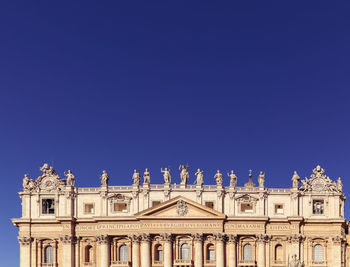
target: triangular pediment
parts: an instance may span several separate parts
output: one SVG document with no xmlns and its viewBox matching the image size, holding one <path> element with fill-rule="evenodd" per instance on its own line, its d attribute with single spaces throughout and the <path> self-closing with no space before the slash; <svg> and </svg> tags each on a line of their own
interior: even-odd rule
<svg viewBox="0 0 350 267">
<path fill-rule="evenodd" d="M 136 214 L 136 217 L 140 219 L 175 219 L 225 219 L 225 214 L 219 212 L 182 196 L 179 196 L 174 198 L 160 204 L 154 207 L 147 209 Z"/>
<path fill-rule="evenodd" d="M 239 196 L 235 198 L 236 201 L 241 202 L 245 202 L 249 203 L 250 202 L 257 202 L 258 200 L 259 199 L 248 194 L 244 194 L 244 195 Z"/>
</svg>

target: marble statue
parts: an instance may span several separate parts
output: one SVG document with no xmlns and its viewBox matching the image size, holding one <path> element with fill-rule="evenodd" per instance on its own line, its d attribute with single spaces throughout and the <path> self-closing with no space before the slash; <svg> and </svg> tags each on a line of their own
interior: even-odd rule
<svg viewBox="0 0 350 267">
<path fill-rule="evenodd" d="M 143 179 L 144 177 L 144 184 L 149 184 L 150 182 L 150 173 L 148 169 L 149 168 L 146 168 L 144 174 Z"/>
<path fill-rule="evenodd" d="M 28 189 L 30 190 L 34 189 L 36 185 L 36 182 L 32 179 L 29 180 Z"/>
<path fill-rule="evenodd" d="M 183 185 L 186 185 L 189 178 L 188 167 L 190 166 L 185 165 L 180 165 L 179 167 L 180 173 L 181 183 L 179 184 Z"/>
<path fill-rule="evenodd" d="M 109 178 L 109 177 L 106 171 L 104 170 L 103 169 L 102 175 L 100 177 L 101 181 L 101 185 L 104 186 L 108 186 Z"/>
<path fill-rule="evenodd" d="M 227 173 L 227 174 L 230 179 L 230 187 L 236 187 L 237 181 L 237 176 L 235 175 L 233 170 L 231 170 L 231 173 Z"/>
<path fill-rule="evenodd" d="M 203 176 L 203 171 L 202 171 L 199 169 L 198 168 L 195 174 L 196 178 L 196 179 L 195 183 L 200 186 L 204 185 L 203 184 L 203 179 L 204 181 Z"/>
<path fill-rule="evenodd" d="M 264 188 L 265 179 L 265 175 L 261 170 L 260 173 L 258 177 L 259 186 L 260 188 Z"/>
<path fill-rule="evenodd" d="M 297 259 L 297 255 L 295 254 L 292 255 L 292 260 L 288 263 L 288 267 L 302 267 L 303 265 L 303 263 L 302 265 L 299 259 Z"/>
<path fill-rule="evenodd" d="M 214 176 L 214 177 L 216 180 L 216 184 L 219 186 L 223 185 L 222 184 L 222 179 L 223 175 L 221 174 L 219 170 L 217 170 L 217 172 Z"/>
<path fill-rule="evenodd" d="M 30 178 L 29 180 L 28 174 L 25 174 L 23 180 L 23 189 L 29 189 L 29 184 Z"/>
<path fill-rule="evenodd" d="M 72 174 L 71 170 L 68 170 L 68 173 L 64 172 L 64 175 L 67 177 L 66 182 L 67 186 L 74 186 L 75 182 L 75 177 L 73 173 Z"/>
<path fill-rule="evenodd" d="M 337 187 L 339 191 L 343 191 L 342 190 L 343 185 L 340 176 L 337 181 Z"/>
<path fill-rule="evenodd" d="M 141 178 L 140 173 L 135 169 L 132 177 L 133 181 L 133 185 L 139 186 Z"/>
<path fill-rule="evenodd" d="M 299 185 L 300 178 L 296 171 L 294 171 L 294 173 L 292 177 L 292 188 L 294 189 L 298 189 Z"/>
<path fill-rule="evenodd" d="M 170 169 L 169 171 L 166 167 L 164 170 L 161 168 L 161 172 L 163 173 L 164 179 L 165 184 L 169 184 L 167 185 L 171 184 L 171 178 Z"/>
</svg>

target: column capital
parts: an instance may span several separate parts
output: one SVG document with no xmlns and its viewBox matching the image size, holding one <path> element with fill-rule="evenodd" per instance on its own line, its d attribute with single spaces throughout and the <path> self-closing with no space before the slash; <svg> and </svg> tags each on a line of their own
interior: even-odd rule
<svg viewBox="0 0 350 267">
<path fill-rule="evenodd" d="M 341 244 L 344 240 L 342 236 L 334 236 L 333 238 L 332 236 L 332 241 L 333 243 L 338 245 Z"/>
<path fill-rule="evenodd" d="M 100 236 L 96 236 L 97 243 L 100 244 L 107 244 L 109 243 L 109 239 L 108 235 L 98 235 Z"/>
<path fill-rule="evenodd" d="M 298 243 L 303 239 L 302 235 L 298 234 L 293 234 L 295 235 L 292 235 L 287 238 L 290 243 Z"/>
<path fill-rule="evenodd" d="M 59 240 L 64 244 L 72 244 L 74 240 L 74 237 L 70 235 L 63 235 L 59 237 Z"/>
<path fill-rule="evenodd" d="M 264 243 L 268 241 L 268 236 L 264 234 L 258 234 L 257 236 L 256 234 L 256 239 L 258 243 Z"/>
<path fill-rule="evenodd" d="M 18 240 L 21 246 L 26 246 L 30 245 L 33 240 L 33 238 L 29 237 L 22 236 L 18 236 Z"/>
<path fill-rule="evenodd" d="M 213 234 L 213 235 L 216 241 L 225 241 L 226 237 L 226 234 L 222 233 L 217 233 Z"/>
<path fill-rule="evenodd" d="M 195 242 L 202 242 L 203 240 L 203 233 L 195 233 L 191 235 L 193 236 L 192 237 Z"/>
<path fill-rule="evenodd" d="M 137 235 L 133 234 L 134 235 L 130 235 L 128 236 L 130 240 L 134 243 L 139 243 L 141 239 L 141 235 Z"/>
<path fill-rule="evenodd" d="M 227 239 L 229 243 L 233 243 L 236 244 L 238 240 L 238 236 L 233 234 L 229 234 L 228 236 L 227 234 Z"/>
<path fill-rule="evenodd" d="M 167 233 L 164 233 L 160 234 L 160 235 L 163 241 L 167 242 L 171 242 L 173 240 L 173 236 L 171 234 Z"/>
<path fill-rule="evenodd" d="M 141 242 L 150 242 L 151 241 L 151 237 L 150 234 L 144 233 L 141 235 Z"/>
</svg>

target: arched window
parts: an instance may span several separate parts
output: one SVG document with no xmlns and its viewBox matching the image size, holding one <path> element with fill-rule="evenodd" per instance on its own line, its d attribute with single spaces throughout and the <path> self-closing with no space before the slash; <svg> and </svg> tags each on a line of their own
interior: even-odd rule
<svg viewBox="0 0 350 267">
<path fill-rule="evenodd" d="M 215 261 L 215 249 L 213 244 L 209 244 L 207 247 L 207 260 L 211 261 Z"/>
<path fill-rule="evenodd" d="M 45 247 L 44 254 L 44 263 L 48 263 L 52 264 L 53 262 L 53 247 L 49 245 L 50 246 Z"/>
<path fill-rule="evenodd" d="M 190 247 L 188 243 L 185 243 L 181 245 L 181 259 L 184 260 L 190 260 Z"/>
<path fill-rule="evenodd" d="M 120 246 L 119 249 L 119 261 L 128 261 L 129 259 L 129 249 L 127 245 L 124 244 Z"/>
<path fill-rule="evenodd" d="M 93 257 L 92 254 L 92 246 L 88 245 L 85 248 L 85 262 L 88 263 L 92 262 Z"/>
<path fill-rule="evenodd" d="M 250 261 L 253 259 L 252 254 L 252 248 L 251 244 L 247 243 L 249 244 L 245 244 L 243 248 L 243 260 Z"/>
<path fill-rule="evenodd" d="M 162 262 L 163 260 L 163 250 L 162 245 L 157 245 L 155 248 L 155 261 Z"/>
<path fill-rule="evenodd" d="M 283 259 L 283 250 L 282 245 L 279 244 L 275 246 L 275 261 L 282 261 Z"/>
<path fill-rule="evenodd" d="M 322 245 L 318 244 L 317 243 L 314 247 L 314 262 L 323 262 L 323 249 Z"/>
</svg>

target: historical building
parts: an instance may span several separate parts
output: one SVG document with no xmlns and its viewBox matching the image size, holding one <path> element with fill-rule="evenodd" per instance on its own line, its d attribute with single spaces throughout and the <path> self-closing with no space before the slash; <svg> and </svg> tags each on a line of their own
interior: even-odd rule
<svg viewBox="0 0 350 267">
<path fill-rule="evenodd" d="M 132 178 L 134 183 L 129 186 L 109 186 L 109 177 L 106 171 L 101 174 L 101 187 L 81 188 L 75 187 L 75 177 L 70 170 L 64 174 L 66 179 L 61 179 L 52 166 L 45 164 L 40 169 L 43 174 L 34 180 L 25 175 L 23 181 L 23 191 L 19 193 L 22 203 L 22 217 L 12 220 L 15 226 L 19 227 L 20 267 L 152 267 L 213 267 L 243 267 L 248 266 L 269 267 L 296 266 L 341 267 L 350 266 L 347 238 L 347 223 L 344 217 L 344 204 L 345 198 L 340 177 L 336 182 L 331 180 L 319 165 L 313 170 L 310 177 L 301 180 L 296 172 L 291 176 L 291 188 L 265 188 L 265 174 L 260 172 L 257 185 L 253 181 L 251 171 L 243 188 L 236 186 L 237 178 L 233 170 L 227 174 L 230 186 L 223 186 L 223 175 L 219 170 L 214 176 L 217 185 L 203 185 L 203 172 L 199 169 L 195 172 L 196 180 L 194 185 L 187 185 L 189 177 L 188 166 L 180 165 L 179 184 L 172 184 L 170 170 L 160 169 L 164 177 L 164 184 L 150 184 L 150 173 L 146 168 L 141 182 L 141 175 L 135 170 Z"/>
</svg>

